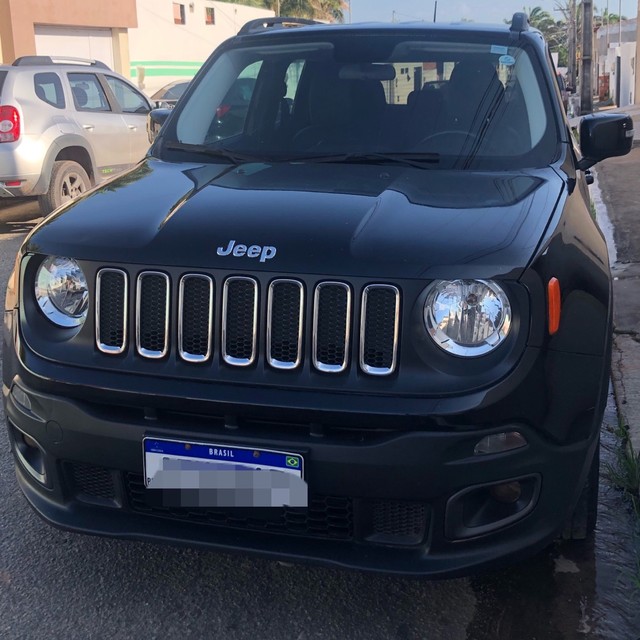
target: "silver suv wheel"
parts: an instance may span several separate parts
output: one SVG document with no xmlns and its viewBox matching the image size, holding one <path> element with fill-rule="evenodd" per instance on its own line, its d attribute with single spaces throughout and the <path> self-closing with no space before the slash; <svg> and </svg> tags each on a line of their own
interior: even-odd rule
<svg viewBox="0 0 640 640">
<path fill-rule="evenodd" d="M 48 193 L 39 198 L 39 202 L 42 213 L 46 215 L 63 204 L 77 197 L 91 187 L 91 182 L 86 172 L 81 165 L 73 161 L 56 161 L 54 164 Z"/>
</svg>

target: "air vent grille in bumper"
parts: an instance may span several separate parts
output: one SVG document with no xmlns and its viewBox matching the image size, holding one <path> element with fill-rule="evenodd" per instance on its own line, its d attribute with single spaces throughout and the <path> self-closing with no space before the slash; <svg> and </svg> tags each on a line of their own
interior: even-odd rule
<svg viewBox="0 0 640 640">
<path fill-rule="evenodd" d="M 300 536 L 347 540 L 353 538 L 353 519 L 351 499 L 344 497 L 318 496 L 309 496 L 309 508 L 277 508 L 245 509 L 236 507 L 224 508 L 205 508 L 169 507 L 164 505 L 162 492 L 145 489 L 142 476 L 130 472 L 126 477 L 126 486 L 130 506 L 134 510 L 168 518 L 241 529 L 259 530 Z"/>
</svg>

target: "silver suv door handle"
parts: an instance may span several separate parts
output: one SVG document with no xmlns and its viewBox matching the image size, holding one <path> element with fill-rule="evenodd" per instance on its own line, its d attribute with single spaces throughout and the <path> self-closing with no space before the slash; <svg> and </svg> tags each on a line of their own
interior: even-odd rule
<svg viewBox="0 0 640 640">
<path fill-rule="evenodd" d="M 83 124 L 83 129 L 88 130 L 92 130 L 94 129 L 94 125 L 90 124 Z"/>
<path fill-rule="evenodd" d="M 135 125 L 129 124 L 128 127 L 129 130 L 137 130 L 137 126 Z"/>
</svg>

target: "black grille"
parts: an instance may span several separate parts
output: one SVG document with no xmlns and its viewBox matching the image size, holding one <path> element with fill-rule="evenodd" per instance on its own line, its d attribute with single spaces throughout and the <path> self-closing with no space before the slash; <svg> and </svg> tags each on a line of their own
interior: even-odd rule
<svg viewBox="0 0 640 640">
<path fill-rule="evenodd" d="M 314 363 L 318 368 L 330 371 L 339 371 L 344 369 L 347 364 L 348 343 L 350 311 L 350 290 L 348 286 L 341 283 L 323 283 L 316 288 L 315 323 L 315 352 Z"/>
<path fill-rule="evenodd" d="M 252 363 L 255 357 L 257 284 L 253 279 L 241 277 L 231 277 L 226 280 L 223 307 L 223 357 L 232 364 L 243 365 Z"/>
<path fill-rule="evenodd" d="M 301 359 L 302 319 L 303 290 L 301 284 L 295 281 L 280 280 L 272 283 L 270 289 L 268 328 L 268 346 L 269 350 L 268 359 L 270 364 L 279 368 L 292 368 L 298 365 Z"/>
<path fill-rule="evenodd" d="M 147 357 L 162 357 L 167 353 L 168 322 L 168 284 L 168 278 L 165 274 L 148 272 L 140 275 L 138 282 L 138 350 Z"/>
<path fill-rule="evenodd" d="M 76 492 L 82 497 L 97 498 L 107 500 L 113 500 L 115 497 L 115 489 L 113 477 L 113 473 L 108 469 L 101 467 L 75 462 L 67 464 Z"/>
<path fill-rule="evenodd" d="M 97 343 L 100 350 L 113 353 L 121 353 L 126 345 L 126 301 L 127 297 L 126 274 L 120 270 L 104 269 L 98 273 L 98 283 L 97 332 Z"/>
<path fill-rule="evenodd" d="M 181 282 L 180 311 L 179 309 L 181 322 L 180 331 L 180 354 L 185 360 L 200 361 L 207 360 L 211 352 L 212 318 L 213 300 L 213 283 L 210 277 L 195 275 L 184 276 Z"/>
<path fill-rule="evenodd" d="M 411 545 L 420 544 L 425 538 L 427 519 L 427 511 L 425 505 L 421 503 L 417 503 L 393 501 L 379 501 L 373 505 L 373 533 L 367 539 L 372 542 Z"/>
<path fill-rule="evenodd" d="M 395 367 L 397 341 L 399 292 L 394 286 L 370 286 L 365 289 L 363 297 L 363 311 L 361 357 L 361 367 L 370 373 L 383 374 L 391 373 Z"/>
<path fill-rule="evenodd" d="M 339 374 L 350 367 L 351 341 L 354 334 L 358 345 L 360 369 L 369 375 L 388 375 L 397 369 L 401 304 L 399 288 L 386 284 L 367 285 L 361 292 L 360 317 L 353 321 L 352 286 L 347 283 L 327 281 L 305 284 L 298 280 L 282 278 L 273 280 L 265 292 L 266 304 L 259 306 L 259 282 L 252 277 L 231 276 L 216 283 L 210 275 L 193 273 L 183 275 L 174 289 L 168 275 L 157 271 L 143 271 L 138 276 L 135 294 L 135 325 L 127 307 L 129 275 L 119 269 L 105 268 L 99 271 L 97 279 L 96 326 L 95 330 L 98 349 L 107 354 L 123 353 L 127 346 L 129 332 L 135 331 L 137 354 L 148 359 L 164 358 L 171 350 L 183 361 L 194 363 L 209 361 L 216 355 L 232 366 L 246 366 L 255 363 L 259 356 L 275 369 L 290 370 L 299 368 L 304 362 L 303 342 L 310 345 L 312 367 L 326 374 Z M 221 313 L 216 313 L 216 287 L 222 288 Z M 312 305 L 306 304 L 305 286 L 313 293 Z M 171 333 L 170 317 L 176 319 L 176 329 Z M 214 327 L 214 317 L 221 319 Z"/>
<path fill-rule="evenodd" d="M 142 475 L 128 473 L 126 479 L 126 484 L 130 507 L 135 511 L 143 512 L 171 519 L 186 520 L 203 524 L 240 529 L 259 530 L 272 533 L 309 537 L 349 540 L 353 537 L 353 519 L 351 499 L 342 497 L 310 496 L 308 508 L 264 508 L 246 509 L 237 507 L 229 508 L 188 508 L 163 506 L 162 491 L 145 489 Z"/>
</svg>

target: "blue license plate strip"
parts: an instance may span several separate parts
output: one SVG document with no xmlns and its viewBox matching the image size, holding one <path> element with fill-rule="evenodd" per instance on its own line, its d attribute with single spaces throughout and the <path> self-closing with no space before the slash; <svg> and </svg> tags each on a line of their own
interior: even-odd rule
<svg viewBox="0 0 640 640">
<path fill-rule="evenodd" d="M 217 469 L 227 471 L 277 471 L 291 474 L 299 478 L 304 479 L 304 459 L 299 453 L 234 446 L 223 444 L 183 441 L 146 437 L 143 440 L 143 454 L 145 486 L 153 489 L 153 482 L 158 473 L 168 466 L 176 466 L 188 470 L 212 470 Z"/>
</svg>

